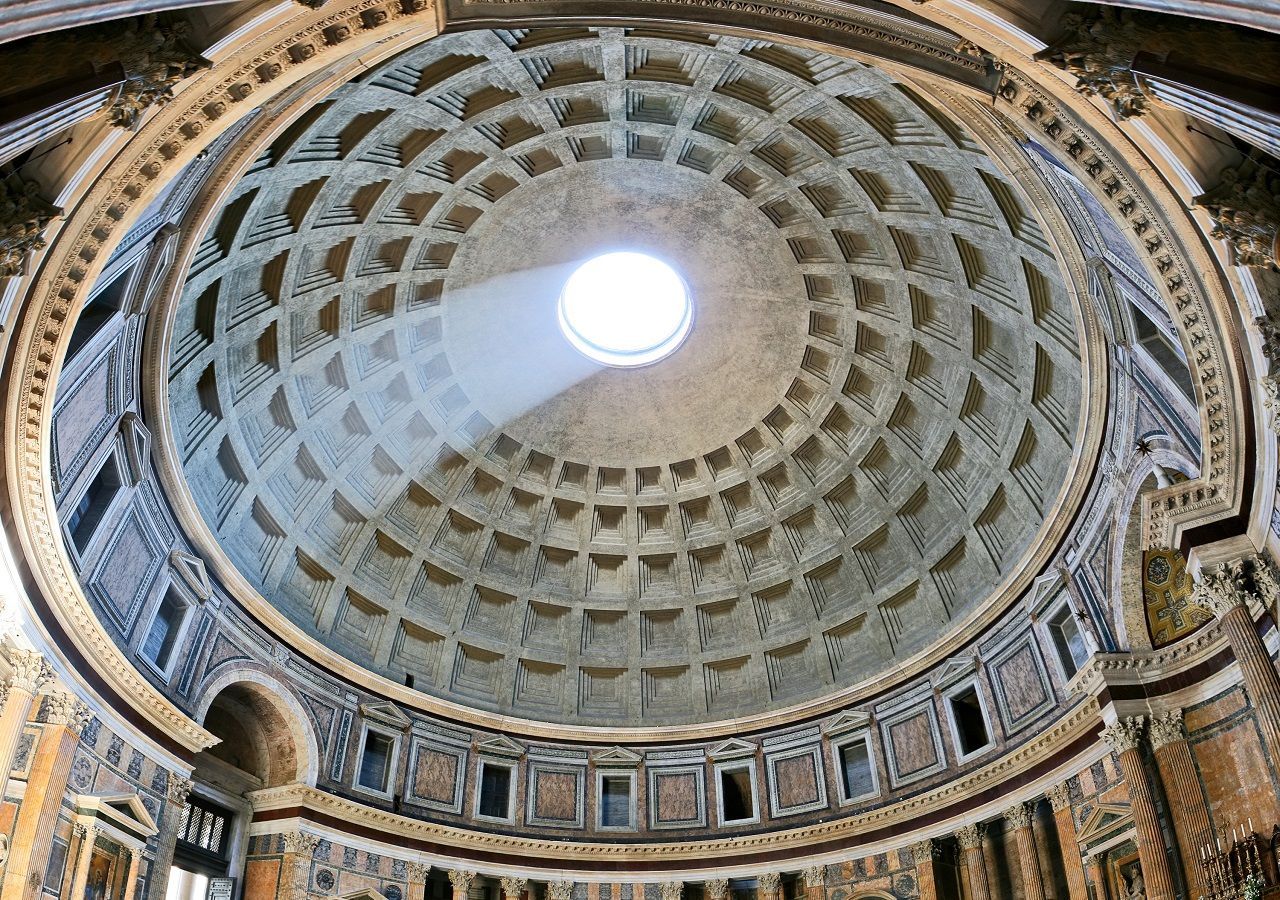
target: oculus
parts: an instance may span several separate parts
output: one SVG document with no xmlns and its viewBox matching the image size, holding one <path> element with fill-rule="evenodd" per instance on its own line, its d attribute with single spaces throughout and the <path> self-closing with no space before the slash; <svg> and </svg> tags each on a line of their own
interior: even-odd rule
<svg viewBox="0 0 1280 900">
<path fill-rule="evenodd" d="M 567 280 L 558 301 L 558 318 L 561 331 L 572 346 L 593 361 L 612 367 L 635 367 L 651 364 L 675 352 L 692 327 L 693 310 L 688 286 L 672 267 L 654 257 L 639 252 L 619 251 L 596 256 L 579 265 Z"/>
</svg>

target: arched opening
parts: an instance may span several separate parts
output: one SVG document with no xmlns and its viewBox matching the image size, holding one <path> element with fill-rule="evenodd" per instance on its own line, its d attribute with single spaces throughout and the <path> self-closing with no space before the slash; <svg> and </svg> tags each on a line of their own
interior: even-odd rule
<svg viewBox="0 0 1280 900">
<path fill-rule="evenodd" d="M 197 755 L 195 773 L 198 780 L 206 780 L 236 794 L 267 787 L 274 787 L 294 782 L 300 779 L 299 750 L 291 715 L 273 691 L 257 682 L 243 681 L 226 686 L 215 695 L 205 714 L 203 726 L 220 739 L 219 743 Z"/>
</svg>

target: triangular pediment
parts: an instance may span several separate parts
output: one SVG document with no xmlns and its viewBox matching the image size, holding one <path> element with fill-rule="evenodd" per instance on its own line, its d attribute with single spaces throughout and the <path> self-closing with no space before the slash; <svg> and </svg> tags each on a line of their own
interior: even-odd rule
<svg viewBox="0 0 1280 900">
<path fill-rule="evenodd" d="M 136 484 L 144 478 L 149 465 L 150 433 L 138 415 L 131 411 L 123 415 L 119 427 L 123 440 L 127 465 L 131 483 Z"/>
<path fill-rule="evenodd" d="M 633 767 L 638 765 L 642 759 L 640 755 L 628 749 L 619 746 L 615 746 L 606 750 L 599 752 L 592 757 L 597 766 L 604 765 Z"/>
<path fill-rule="evenodd" d="M 139 836 L 144 839 L 158 833 L 158 827 L 139 796 L 135 794 L 113 794 L 111 795 L 79 795 L 76 799 L 76 810 L 79 815 L 91 817 L 111 824 Z"/>
<path fill-rule="evenodd" d="M 1078 839 L 1082 844 L 1120 829 L 1125 828 L 1132 824 L 1132 815 L 1130 807 L 1117 804 L 1100 804 L 1088 813 L 1079 828 Z"/>
<path fill-rule="evenodd" d="M 868 728 L 871 722 L 871 716 L 868 712 L 853 710 L 844 710 L 823 726 L 823 732 L 828 735 L 837 735 L 856 730 Z"/>
<path fill-rule="evenodd" d="M 503 735 L 499 735 L 479 742 L 477 746 L 477 752 L 484 754 L 512 757 L 518 757 L 524 755 L 525 749 L 522 745 Z"/>
<path fill-rule="evenodd" d="M 386 896 L 382 893 L 372 888 L 363 888 L 358 890 L 338 895 L 332 895 L 327 900 L 387 900 Z"/>
<path fill-rule="evenodd" d="M 730 738 L 711 748 L 707 755 L 712 759 L 728 759 L 754 755 L 757 749 L 755 745 L 737 738 Z"/>
<path fill-rule="evenodd" d="M 1057 571 L 1044 573 L 1035 579 L 1028 594 L 1026 605 L 1034 614 L 1038 614 L 1057 594 L 1064 582 L 1062 574 Z"/>
<path fill-rule="evenodd" d="M 935 684 L 941 687 L 948 685 L 970 674 L 976 672 L 977 664 L 976 658 L 972 656 L 963 656 L 961 657 L 953 657 L 943 664 L 935 674 L 934 679 Z"/>
<path fill-rule="evenodd" d="M 174 549 L 170 555 L 170 563 L 172 567 L 182 580 L 200 600 L 206 600 L 212 595 L 212 589 L 204 563 L 199 558 L 180 550 Z"/>
<path fill-rule="evenodd" d="M 363 703 L 359 707 L 362 717 L 401 730 L 407 730 L 412 724 L 411 720 L 393 704 L 389 702 Z"/>
</svg>

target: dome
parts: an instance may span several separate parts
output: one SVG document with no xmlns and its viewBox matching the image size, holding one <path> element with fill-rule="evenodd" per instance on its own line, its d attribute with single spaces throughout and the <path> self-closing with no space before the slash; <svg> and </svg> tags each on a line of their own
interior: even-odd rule
<svg viewBox="0 0 1280 900">
<path fill-rule="evenodd" d="M 1015 181 L 955 117 L 879 69 L 821 53 L 739 37 L 642 29 L 571 28 L 450 34 L 399 54 L 306 110 L 234 184 L 189 270 L 169 341 L 168 411 L 184 474 L 209 530 L 251 589 L 309 636 L 367 670 L 466 706 L 563 723 L 686 724 L 754 714 L 840 692 L 926 651 L 1016 578 L 1060 496 L 1077 444 L 1083 376 L 1076 310 L 1053 248 Z M 616 250 L 651 254 L 680 272 L 697 313 L 679 350 L 641 369 L 603 365 L 576 352 L 561 330 L 556 306 L 576 266 Z"/>
</svg>

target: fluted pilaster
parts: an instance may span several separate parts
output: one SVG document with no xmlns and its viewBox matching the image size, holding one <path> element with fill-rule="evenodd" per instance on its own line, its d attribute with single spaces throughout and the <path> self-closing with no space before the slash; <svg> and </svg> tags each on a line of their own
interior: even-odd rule
<svg viewBox="0 0 1280 900">
<path fill-rule="evenodd" d="M 1039 857 L 1032 828 L 1033 808 L 1026 803 L 1018 803 L 1005 812 L 1005 816 L 1013 832 L 1023 886 L 1025 900 L 1045 900 L 1045 893 L 1039 865 Z"/>
<path fill-rule="evenodd" d="M 1088 900 L 1087 881 L 1079 849 L 1078 838 L 1073 814 L 1069 789 L 1067 782 L 1062 782 L 1046 793 L 1052 810 L 1067 881 L 1069 900 Z"/>
<path fill-rule="evenodd" d="M 970 900 L 992 900 L 983 845 L 985 827 L 981 822 L 957 828 L 955 835 L 964 859 L 968 879 Z"/>
<path fill-rule="evenodd" d="M 1175 900 L 1174 886 L 1158 818 L 1153 794 L 1139 748 L 1145 724 L 1142 717 L 1130 717 L 1116 722 L 1104 729 L 1102 737 L 1116 756 L 1130 795 L 1131 809 L 1134 817 L 1139 855 L 1148 900 Z"/>
</svg>

